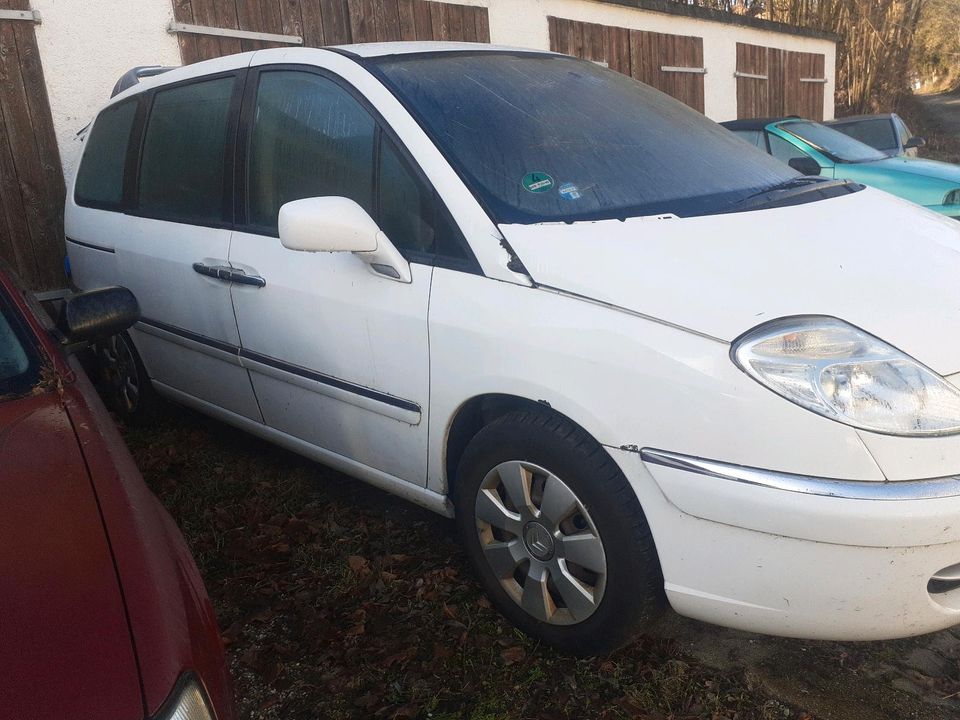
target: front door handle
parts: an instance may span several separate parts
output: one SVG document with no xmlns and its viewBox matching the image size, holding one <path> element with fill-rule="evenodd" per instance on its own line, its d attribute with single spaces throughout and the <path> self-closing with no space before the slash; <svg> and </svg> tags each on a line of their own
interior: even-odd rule
<svg viewBox="0 0 960 720">
<path fill-rule="evenodd" d="M 266 285 L 265 279 L 257 275 L 248 274 L 243 271 L 227 266 L 214 266 L 197 262 L 192 265 L 195 272 L 210 277 L 228 282 L 234 282 L 241 284 L 262 288 Z"/>
<path fill-rule="evenodd" d="M 264 278 L 255 274 L 248 274 L 242 270 L 236 269 L 231 269 L 230 276 L 230 281 L 259 288 L 265 287 L 266 283 Z"/>
</svg>

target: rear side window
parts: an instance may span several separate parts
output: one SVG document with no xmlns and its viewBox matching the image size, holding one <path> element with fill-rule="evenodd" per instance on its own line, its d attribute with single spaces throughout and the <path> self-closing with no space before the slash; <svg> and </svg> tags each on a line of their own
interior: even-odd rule
<svg viewBox="0 0 960 720">
<path fill-rule="evenodd" d="M 144 138 L 139 181 L 139 211 L 143 214 L 168 220 L 201 224 L 217 224 L 224 220 L 225 155 L 235 79 L 230 76 L 157 91 L 154 99 Z"/>
<path fill-rule="evenodd" d="M 270 71 L 261 75 L 250 143 L 247 183 L 249 223 L 276 233 L 280 206 L 288 202 L 309 197 L 340 196 L 351 198 L 372 215 L 375 135 L 376 124 L 372 116 L 345 90 L 329 79 L 310 73 L 294 71 Z"/>
<path fill-rule="evenodd" d="M 124 171 L 131 133 L 137 109 L 137 100 L 130 100 L 107 108 L 98 116 L 86 140 L 86 147 L 77 177 L 75 194 L 77 203 L 81 205 L 110 208 L 120 207 L 123 200 Z"/>
<path fill-rule="evenodd" d="M 763 130 L 734 130 L 734 134 L 750 144 L 766 151 Z"/>
</svg>

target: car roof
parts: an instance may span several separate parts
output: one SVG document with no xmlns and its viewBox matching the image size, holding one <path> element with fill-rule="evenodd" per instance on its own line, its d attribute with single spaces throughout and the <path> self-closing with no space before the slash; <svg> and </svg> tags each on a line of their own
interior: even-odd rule
<svg viewBox="0 0 960 720">
<path fill-rule="evenodd" d="M 394 55 L 455 52 L 471 51 L 476 52 L 502 52 L 544 54 L 554 54 L 547 51 L 507 46 L 493 45 L 485 43 L 429 41 L 400 41 L 396 42 L 383 42 L 340 45 L 326 48 L 332 50 L 349 53 L 364 58 L 382 57 Z"/>
<path fill-rule="evenodd" d="M 447 53 L 479 52 L 562 56 L 548 51 L 482 43 L 418 41 L 404 41 L 328 46 L 317 48 L 282 48 L 285 63 L 297 62 L 297 56 L 324 51 L 351 57 L 357 60 L 402 55 L 433 55 Z M 109 103 L 105 107 L 124 100 L 136 94 L 183 80 L 198 78 L 228 69 L 233 70 L 249 65 L 253 58 L 261 53 L 274 53 L 278 50 L 255 50 L 215 58 L 175 68 L 145 66 L 132 69 L 120 79 Z"/>
<path fill-rule="evenodd" d="M 773 123 L 781 122 L 787 120 L 800 120 L 799 116 L 788 116 L 761 118 L 742 119 L 722 122 L 720 124 L 724 127 L 732 131 L 745 130 L 761 130 Z"/>
</svg>

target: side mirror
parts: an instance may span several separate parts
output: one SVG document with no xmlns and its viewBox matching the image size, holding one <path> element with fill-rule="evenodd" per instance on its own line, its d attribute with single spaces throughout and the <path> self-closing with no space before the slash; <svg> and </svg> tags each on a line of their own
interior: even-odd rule
<svg viewBox="0 0 960 720">
<path fill-rule="evenodd" d="M 820 165 L 812 158 L 804 156 L 800 157 L 792 158 L 788 161 L 788 165 L 802 174 L 806 176 L 819 176 L 822 170 Z"/>
<path fill-rule="evenodd" d="M 64 338 L 63 344 L 68 347 L 84 343 L 100 341 L 127 329 L 140 319 L 140 309 L 136 298 L 129 289 L 122 287 L 108 287 L 78 294 L 66 299 L 56 323 Z"/>
<path fill-rule="evenodd" d="M 307 252 L 351 252 L 363 260 L 378 275 L 406 283 L 412 282 L 412 277 L 409 264 L 366 211 L 354 201 L 344 197 L 319 197 L 292 201 L 280 207 L 278 228 L 281 244 L 288 249 Z"/>
<path fill-rule="evenodd" d="M 310 252 L 369 252 L 377 249 L 380 230 L 375 221 L 354 201 L 344 197 L 318 197 L 299 200 L 284 204 L 279 211 L 279 234 L 282 245 L 288 249 Z"/>
<path fill-rule="evenodd" d="M 904 145 L 904 149 L 908 149 L 921 148 L 925 146 L 926 142 L 925 138 L 921 137 L 911 137 Z"/>
</svg>

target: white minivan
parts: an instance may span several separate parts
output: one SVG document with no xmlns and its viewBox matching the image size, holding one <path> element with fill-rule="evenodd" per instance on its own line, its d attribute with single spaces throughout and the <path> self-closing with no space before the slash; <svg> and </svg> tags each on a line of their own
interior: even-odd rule
<svg viewBox="0 0 960 720">
<path fill-rule="evenodd" d="M 843 181 L 805 178 L 687 107 L 648 87 L 595 64 L 549 53 L 466 44 L 402 43 L 319 49 L 272 49 L 204 62 L 153 77 L 113 98 L 93 123 L 67 204 L 66 235 L 74 281 L 81 289 L 122 283 L 138 296 L 144 318 L 101 350 L 125 414 L 136 419 L 157 393 L 456 519 L 466 551 L 495 606 L 521 629 L 569 652 L 594 655 L 618 647 L 648 625 L 666 601 L 681 615 L 753 631 L 806 638 L 881 639 L 928 632 L 960 623 L 960 225 L 881 192 Z"/>
</svg>

